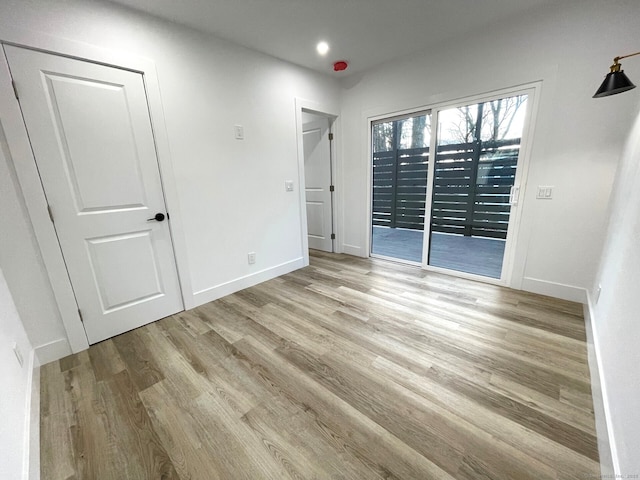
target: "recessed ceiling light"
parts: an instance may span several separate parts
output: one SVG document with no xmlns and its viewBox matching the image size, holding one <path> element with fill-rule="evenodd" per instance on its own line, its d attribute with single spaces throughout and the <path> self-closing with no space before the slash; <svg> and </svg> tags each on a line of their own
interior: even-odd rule
<svg viewBox="0 0 640 480">
<path fill-rule="evenodd" d="M 329 50 L 329 46 L 327 42 L 322 41 L 317 44 L 317 50 L 320 55 L 325 55 L 327 54 Z"/>
</svg>

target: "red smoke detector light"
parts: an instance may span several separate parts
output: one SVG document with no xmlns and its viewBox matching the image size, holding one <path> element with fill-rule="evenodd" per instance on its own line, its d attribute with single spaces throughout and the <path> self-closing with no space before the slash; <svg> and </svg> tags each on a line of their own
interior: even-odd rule
<svg viewBox="0 0 640 480">
<path fill-rule="evenodd" d="M 334 71 L 343 71 L 347 69 L 348 65 L 349 64 L 345 61 L 338 61 L 333 64 Z"/>
</svg>

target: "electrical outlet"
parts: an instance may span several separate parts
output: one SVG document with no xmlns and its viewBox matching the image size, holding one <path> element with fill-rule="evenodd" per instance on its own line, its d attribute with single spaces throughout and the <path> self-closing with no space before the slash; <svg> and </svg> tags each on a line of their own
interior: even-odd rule
<svg viewBox="0 0 640 480">
<path fill-rule="evenodd" d="M 17 360 L 22 368 L 23 365 L 23 357 L 19 347 L 18 346 L 16 342 L 13 342 L 12 347 L 12 348 L 17 359 Z"/>
<path fill-rule="evenodd" d="M 248 253 L 248 263 L 251 264 L 255 264 L 256 260 L 256 254 L 255 252 L 252 252 Z"/>
</svg>

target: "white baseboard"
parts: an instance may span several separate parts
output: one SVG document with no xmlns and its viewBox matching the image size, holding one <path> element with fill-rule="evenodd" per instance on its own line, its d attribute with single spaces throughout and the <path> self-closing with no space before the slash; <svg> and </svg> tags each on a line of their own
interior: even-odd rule
<svg viewBox="0 0 640 480">
<path fill-rule="evenodd" d="M 23 480 L 40 480 L 40 366 L 34 349 L 30 352 L 28 365 L 29 371 L 27 382 L 27 391 L 25 411 L 24 444 L 23 453 Z"/>
<path fill-rule="evenodd" d="M 72 354 L 71 348 L 67 339 L 59 339 L 37 347 L 35 349 L 36 356 L 40 366 L 60 359 Z"/>
<path fill-rule="evenodd" d="M 594 314 L 594 307 L 591 297 L 587 291 L 587 301 L 584 307 L 585 326 L 587 338 L 588 360 L 590 373 L 595 420 L 602 478 L 621 478 L 616 446 L 611 421 L 611 412 L 609 404 L 601 361 L 598 334 Z"/>
<path fill-rule="evenodd" d="M 534 293 L 585 304 L 587 301 L 587 292 L 584 288 L 547 281 L 528 277 L 524 277 L 522 283 L 522 290 Z"/>
<path fill-rule="evenodd" d="M 361 247 L 347 244 L 343 244 L 342 247 L 342 253 L 355 256 L 362 257 L 366 257 L 366 255 L 363 255 L 362 250 L 363 250 Z"/>
<path fill-rule="evenodd" d="M 291 272 L 304 267 L 304 257 L 299 258 L 267 269 L 215 286 L 194 293 L 192 299 L 194 307 L 217 299 L 263 282 Z"/>
</svg>

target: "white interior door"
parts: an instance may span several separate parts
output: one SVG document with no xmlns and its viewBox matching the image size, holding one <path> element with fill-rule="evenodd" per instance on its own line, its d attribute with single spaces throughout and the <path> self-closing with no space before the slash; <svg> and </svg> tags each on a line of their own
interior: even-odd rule
<svg viewBox="0 0 640 480">
<path fill-rule="evenodd" d="M 331 160 L 328 118 L 319 117 L 316 121 L 303 125 L 304 164 L 305 168 L 305 184 L 308 236 L 308 244 L 310 248 L 329 252 L 333 252 L 332 201 L 331 184 L 332 180 L 331 171 Z"/>
<path fill-rule="evenodd" d="M 177 312 L 183 309 L 168 221 L 151 220 L 159 213 L 165 215 L 166 211 L 142 74 L 11 46 L 4 47 L 19 96 L 20 105 L 59 241 L 88 338 L 92 344 Z"/>
</svg>

